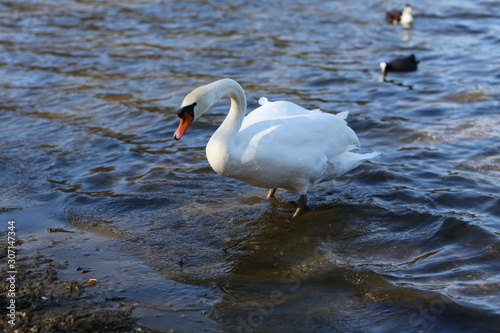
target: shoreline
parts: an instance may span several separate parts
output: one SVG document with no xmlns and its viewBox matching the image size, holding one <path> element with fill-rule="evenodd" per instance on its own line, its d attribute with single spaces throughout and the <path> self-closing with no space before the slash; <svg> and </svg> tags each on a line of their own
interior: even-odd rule
<svg viewBox="0 0 500 333">
<path fill-rule="evenodd" d="M 4 310 L 0 322 L 0 328 L 7 332 L 26 332 L 32 330 L 43 332 L 58 330 L 86 332 L 104 331 L 109 332 L 152 332 L 219 331 L 219 325 L 208 318 L 208 309 L 214 301 L 206 297 L 208 288 L 187 285 L 166 279 L 161 273 L 142 262 L 140 256 L 125 252 L 127 241 L 100 233 L 93 232 L 68 223 L 61 223 L 56 217 L 48 215 L 50 207 L 34 206 L 29 208 L 3 209 L 0 213 L 2 224 L 2 268 L 7 267 L 8 221 L 15 221 L 16 240 L 14 296 L 4 298 L 0 305 Z M 8 306 L 13 300 L 15 305 L 14 316 L 8 317 Z M 3 290 L 9 290 L 11 283 L 6 279 L 2 280 Z"/>
</svg>

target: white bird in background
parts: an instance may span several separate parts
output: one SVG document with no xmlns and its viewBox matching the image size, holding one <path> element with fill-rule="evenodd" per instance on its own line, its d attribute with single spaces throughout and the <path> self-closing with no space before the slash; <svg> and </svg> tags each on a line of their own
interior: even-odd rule
<svg viewBox="0 0 500 333">
<path fill-rule="evenodd" d="M 224 96 L 229 96 L 231 100 L 231 107 L 226 118 L 210 139 L 206 147 L 207 159 L 214 171 L 223 176 L 237 179 L 248 184 L 269 189 L 268 198 L 273 197 L 277 188 L 297 191 L 300 195 L 294 217 L 300 215 L 306 206 L 308 190 L 315 184 L 331 180 L 357 167 L 363 162 L 375 157 L 380 153 L 357 154 L 349 151 L 361 145 L 356 134 L 346 123 L 347 111 L 336 115 L 322 112 L 318 110 L 310 111 L 290 102 L 283 101 L 269 102 L 265 97 L 260 100 L 261 106 L 245 116 L 247 104 L 245 92 L 237 82 L 231 79 L 223 79 L 195 89 L 186 96 L 178 112 L 180 123 L 174 134 L 174 139 L 179 140 L 191 123 L 202 115 L 215 103 Z"/>
<path fill-rule="evenodd" d="M 415 12 L 411 6 L 411 5 L 406 4 L 403 10 L 404 11 L 386 11 L 386 19 L 388 23 L 398 25 L 396 24 L 400 24 L 405 28 L 409 28 L 412 26 L 413 20 L 413 16 L 417 14 Z"/>
</svg>

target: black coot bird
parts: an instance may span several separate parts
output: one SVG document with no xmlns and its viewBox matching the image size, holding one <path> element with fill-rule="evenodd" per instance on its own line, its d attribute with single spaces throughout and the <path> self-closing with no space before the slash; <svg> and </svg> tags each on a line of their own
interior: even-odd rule
<svg viewBox="0 0 500 333">
<path fill-rule="evenodd" d="M 386 11 L 386 19 L 388 23 L 393 24 L 400 24 L 404 26 L 405 27 L 409 27 L 412 25 L 413 21 L 413 15 L 416 15 L 411 6 L 407 4 L 404 8 L 403 11 Z"/>
<path fill-rule="evenodd" d="M 417 66 L 419 62 L 416 58 L 414 54 L 411 55 L 394 59 L 388 63 L 384 62 L 380 62 L 380 66 L 383 76 L 389 72 L 408 72 L 417 70 Z"/>
</svg>

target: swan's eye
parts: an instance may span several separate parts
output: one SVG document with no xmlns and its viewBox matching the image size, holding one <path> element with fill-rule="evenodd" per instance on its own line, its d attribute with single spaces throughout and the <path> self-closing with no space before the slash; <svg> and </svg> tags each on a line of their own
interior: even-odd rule
<svg viewBox="0 0 500 333">
<path fill-rule="evenodd" d="M 192 117 L 193 119 L 194 117 L 194 108 L 197 104 L 196 102 L 190 105 L 186 106 L 185 106 L 179 109 L 178 112 L 178 116 L 179 118 L 183 118 L 185 113 L 186 113 Z"/>
</svg>

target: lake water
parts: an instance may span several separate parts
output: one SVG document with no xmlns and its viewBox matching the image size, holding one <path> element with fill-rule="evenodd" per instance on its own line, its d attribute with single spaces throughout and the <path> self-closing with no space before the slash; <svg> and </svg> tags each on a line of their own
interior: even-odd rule
<svg viewBox="0 0 500 333">
<path fill-rule="evenodd" d="M 2 223 L 16 219 L 19 237 L 29 237 L 40 227 L 83 228 L 114 244 L 112 251 L 160 273 L 149 286 L 132 265 L 125 274 L 108 268 L 121 262 L 118 255 L 93 263 L 136 284 L 140 297 L 137 313 L 149 327 L 175 331 L 276 332 L 418 332 L 490 332 L 500 328 L 500 201 L 499 196 L 500 1 L 494 0 L 421 1 L 414 3 L 416 22 L 410 30 L 384 23 L 384 10 L 403 7 L 404 2 L 348 0 L 342 1 L 161 1 L 145 0 L 110 1 L 17 0 L 0 2 L 0 169 Z M 194 124 L 179 142 L 171 137 L 178 124 L 177 110 L 186 94 L 196 87 L 226 76 L 237 80 L 246 91 L 250 111 L 261 97 L 291 101 L 310 109 L 319 108 L 326 112 L 349 111 L 349 125 L 356 131 L 365 151 L 381 151 L 381 156 L 330 183 L 322 184 L 309 191 L 309 212 L 291 222 L 298 194 L 282 190 L 277 192 L 278 204 L 265 199 L 267 191 L 214 174 L 205 158 L 205 144 L 227 113 L 229 100 L 224 99 Z M 379 77 L 379 62 L 414 53 L 420 61 L 418 72 L 389 74 L 384 82 Z M 175 322 L 169 321 L 172 305 L 192 312 Z M 147 316 L 153 302 L 157 316 Z M 225 253 L 222 249 L 243 240 Z"/>
</svg>

